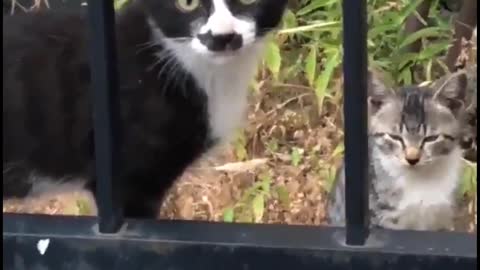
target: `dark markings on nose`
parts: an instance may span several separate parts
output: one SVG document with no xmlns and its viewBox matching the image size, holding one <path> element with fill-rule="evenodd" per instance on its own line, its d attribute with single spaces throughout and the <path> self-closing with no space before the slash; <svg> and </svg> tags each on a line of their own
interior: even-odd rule
<svg viewBox="0 0 480 270">
<path fill-rule="evenodd" d="M 419 161 L 421 159 L 413 158 L 408 158 L 406 159 L 408 163 L 412 166 L 416 165 Z"/>
<path fill-rule="evenodd" d="M 204 34 L 200 34 L 197 36 L 201 43 L 206 46 L 209 50 L 218 52 L 219 51 L 235 51 L 241 48 L 243 44 L 242 36 L 234 33 L 229 34 L 213 35 L 210 31 Z"/>
</svg>

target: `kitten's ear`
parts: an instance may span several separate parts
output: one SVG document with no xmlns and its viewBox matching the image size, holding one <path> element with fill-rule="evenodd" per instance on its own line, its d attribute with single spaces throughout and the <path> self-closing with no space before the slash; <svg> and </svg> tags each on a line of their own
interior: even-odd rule
<svg viewBox="0 0 480 270">
<path fill-rule="evenodd" d="M 456 115 L 464 106 L 466 97 L 467 81 L 467 76 L 464 71 L 460 71 L 448 75 L 443 77 L 435 82 L 432 89 L 435 89 L 434 99 L 440 102 L 446 106 Z"/>
<path fill-rule="evenodd" d="M 368 104 L 370 113 L 374 113 L 378 111 L 392 95 L 392 91 L 384 82 L 383 78 L 380 77 L 378 73 L 370 70 L 368 72 Z"/>
</svg>

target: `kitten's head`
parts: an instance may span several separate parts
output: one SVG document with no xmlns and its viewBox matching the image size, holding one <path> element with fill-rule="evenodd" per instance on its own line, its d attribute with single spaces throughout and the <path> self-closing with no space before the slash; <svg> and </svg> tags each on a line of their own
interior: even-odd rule
<svg viewBox="0 0 480 270">
<path fill-rule="evenodd" d="M 137 0 L 143 5 L 150 16 L 150 24 L 159 38 L 171 49 L 188 53 L 194 53 L 220 63 L 239 55 L 238 51 L 245 51 L 260 44 L 267 33 L 274 29 L 279 25 L 288 0 Z"/>
<path fill-rule="evenodd" d="M 431 164 L 448 156 L 453 153 L 458 153 L 459 144 L 462 134 L 466 82 L 465 73 L 456 73 L 444 80 L 435 82 L 432 87 L 409 86 L 393 91 L 371 75 L 369 89 L 369 131 L 373 145 L 382 155 L 387 156 L 394 162 L 401 166 L 409 168 Z"/>
</svg>

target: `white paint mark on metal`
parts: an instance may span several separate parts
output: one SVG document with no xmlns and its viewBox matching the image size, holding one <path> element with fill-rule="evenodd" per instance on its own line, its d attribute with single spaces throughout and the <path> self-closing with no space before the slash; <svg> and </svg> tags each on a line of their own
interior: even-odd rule
<svg viewBox="0 0 480 270">
<path fill-rule="evenodd" d="M 41 239 L 43 240 L 39 240 L 37 244 L 37 249 L 41 255 L 44 255 L 49 245 L 50 241 L 50 239 Z"/>
</svg>

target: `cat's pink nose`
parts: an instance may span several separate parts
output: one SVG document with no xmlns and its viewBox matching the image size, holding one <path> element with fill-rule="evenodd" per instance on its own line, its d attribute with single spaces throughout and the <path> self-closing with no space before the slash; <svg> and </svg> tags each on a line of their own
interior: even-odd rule
<svg viewBox="0 0 480 270">
<path fill-rule="evenodd" d="M 421 150 L 415 147 L 407 147 L 405 150 L 405 158 L 408 163 L 413 166 L 417 164 L 420 160 L 421 156 Z"/>
</svg>

